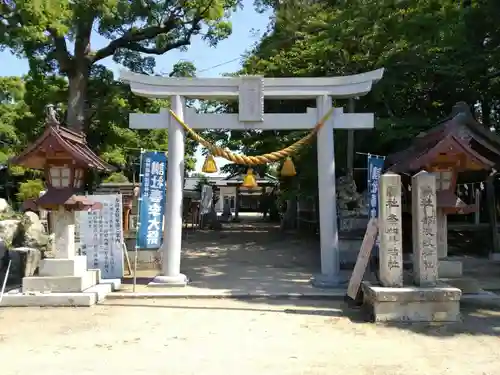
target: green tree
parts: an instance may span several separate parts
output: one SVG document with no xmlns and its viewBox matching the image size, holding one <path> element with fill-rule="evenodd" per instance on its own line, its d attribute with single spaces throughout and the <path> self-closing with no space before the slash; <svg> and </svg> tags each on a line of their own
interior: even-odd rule
<svg viewBox="0 0 500 375">
<path fill-rule="evenodd" d="M 27 118 L 31 118 L 31 114 L 28 107 L 24 101 L 25 87 L 23 80 L 19 77 L 0 77 L 0 164 L 6 164 L 8 160 L 14 153 L 17 147 L 22 144 L 23 134 L 19 131 L 18 126 L 19 122 Z"/>
<path fill-rule="evenodd" d="M 39 179 L 29 180 L 20 184 L 18 193 L 16 194 L 18 201 L 23 202 L 30 199 L 37 199 L 39 196 L 41 191 L 45 189 L 43 181 Z"/>
<path fill-rule="evenodd" d="M 123 173 L 119 172 L 115 172 L 111 174 L 111 175 L 104 179 L 104 182 L 109 183 L 126 183 L 130 182 L 128 178 Z"/>
<path fill-rule="evenodd" d="M 419 134 L 447 115 L 457 101 L 466 101 L 472 105 L 477 104 L 478 112 L 485 124 L 496 123 L 500 109 L 498 103 L 500 76 L 500 28 L 494 17 L 500 9 L 500 2 L 492 0 L 458 2 L 451 0 L 410 0 L 398 2 L 387 0 L 298 1 L 294 0 L 270 1 L 263 0 L 260 5 L 274 8 L 274 16 L 267 32 L 259 43 L 247 54 L 242 72 L 246 74 L 260 74 L 270 77 L 298 77 L 335 76 L 360 73 L 382 67 L 386 69 L 383 80 L 375 85 L 370 95 L 360 98 L 356 106 L 356 112 L 374 112 L 376 116 L 375 130 L 356 132 L 356 150 L 384 155 L 405 147 Z M 248 132 L 237 135 L 232 133 L 227 141 L 240 147 L 260 153 L 274 150 L 303 136 L 304 132 L 273 132 L 263 133 Z M 317 181 L 315 145 L 311 145 L 295 159 L 301 186 Z M 265 101 L 266 111 L 295 112 L 316 104 L 302 101 Z M 336 159 L 339 166 L 345 165 L 346 132 L 336 131 Z M 346 106 L 346 101 L 336 100 L 335 106 Z"/>
<path fill-rule="evenodd" d="M 240 0 L 196 0 L 179 2 L 144 0 L 72 0 L 43 1 L 33 0 L 0 1 L 0 46 L 6 47 L 18 55 L 29 59 L 32 73 L 54 72 L 58 71 L 68 79 L 67 113 L 66 120 L 68 126 L 77 130 L 83 129 L 88 117 L 87 108 L 90 81 L 94 68 L 99 61 L 109 57 L 133 71 L 150 74 L 154 72 L 155 61 L 153 57 L 146 57 L 141 54 L 160 55 L 174 49 L 185 48 L 190 44 L 193 37 L 200 36 L 210 44 L 214 46 L 231 33 L 231 25 L 228 19 L 232 11 L 236 11 L 241 4 Z M 93 48 L 91 41 L 97 34 L 108 40 L 108 44 L 98 49 Z"/>
<path fill-rule="evenodd" d="M 196 173 L 191 176 L 191 177 L 195 177 L 199 179 L 198 180 L 195 186 L 195 191 L 201 192 L 204 185 L 209 185 L 209 178 L 205 175 L 201 173 Z"/>
</svg>

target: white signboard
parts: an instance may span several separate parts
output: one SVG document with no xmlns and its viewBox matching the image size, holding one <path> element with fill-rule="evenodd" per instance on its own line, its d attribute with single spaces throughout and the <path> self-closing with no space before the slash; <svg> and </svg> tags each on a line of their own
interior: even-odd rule
<svg viewBox="0 0 500 375">
<path fill-rule="evenodd" d="M 80 242 L 82 255 L 87 255 L 87 264 L 89 269 L 100 269 L 102 279 L 122 278 L 124 270 L 122 244 L 124 240 L 123 236 L 122 213 L 122 194 L 115 194 L 113 195 L 93 195 L 88 197 L 93 201 L 101 203 L 103 207 L 99 210 L 91 211 L 81 211 L 79 216 Z"/>
</svg>

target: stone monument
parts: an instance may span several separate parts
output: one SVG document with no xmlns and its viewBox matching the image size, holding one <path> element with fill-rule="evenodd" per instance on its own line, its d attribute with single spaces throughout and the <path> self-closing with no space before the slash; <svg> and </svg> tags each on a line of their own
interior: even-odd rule
<svg viewBox="0 0 500 375">
<path fill-rule="evenodd" d="M 422 287 L 427 286 L 432 287 L 437 285 L 438 277 L 437 227 L 436 192 L 436 180 L 435 175 L 422 171 L 412 177 L 412 205 L 413 243 L 413 274 L 415 284 Z"/>
<path fill-rule="evenodd" d="M 401 202 L 401 180 L 400 175 L 389 173 L 381 176 L 380 180 L 379 197 L 379 223 L 380 243 L 379 248 L 385 251 L 380 251 L 379 274 L 381 284 L 385 287 L 403 287 L 403 267 L 402 244 L 402 225 Z"/>
<path fill-rule="evenodd" d="M 363 305 L 372 315 L 375 322 L 451 322 L 459 320 L 461 290 L 450 286 L 440 284 L 437 278 L 438 260 L 437 255 L 436 176 L 421 170 L 412 179 L 413 280 L 415 285 L 405 286 L 402 262 L 402 246 L 401 179 L 399 175 L 392 173 L 387 173 L 381 176 L 379 194 L 380 209 L 379 220 L 380 248 L 380 285 L 374 285 L 368 282 L 363 282 Z"/>
</svg>

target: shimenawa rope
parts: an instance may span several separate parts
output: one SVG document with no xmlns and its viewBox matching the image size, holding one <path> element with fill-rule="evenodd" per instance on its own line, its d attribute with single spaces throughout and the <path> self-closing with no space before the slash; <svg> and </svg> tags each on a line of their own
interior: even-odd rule
<svg viewBox="0 0 500 375">
<path fill-rule="evenodd" d="M 213 144 L 201 136 L 192 129 L 171 110 L 170 113 L 175 120 L 188 132 L 193 139 L 208 149 L 213 156 L 222 157 L 234 163 L 251 166 L 259 165 L 274 162 L 297 153 L 299 149 L 311 141 L 333 112 L 333 108 L 331 108 L 320 120 L 309 134 L 284 149 L 256 156 L 237 155 L 227 150 L 225 150 Z"/>
</svg>

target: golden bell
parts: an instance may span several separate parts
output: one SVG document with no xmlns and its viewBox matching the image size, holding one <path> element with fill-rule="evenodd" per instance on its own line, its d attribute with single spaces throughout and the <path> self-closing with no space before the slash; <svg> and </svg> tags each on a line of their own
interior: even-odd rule
<svg viewBox="0 0 500 375">
<path fill-rule="evenodd" d="M 281 176 L 286 177 L 292 177 L 296 175 L 296 170 L 293 162 L 291 158 L 289 157 L 287 157 L 284 162 L 280 172 Z"/>
<path fill-rule="evenodd" d="M 253 169 L 251 168 L 250 167 L 247 171 L 247 173 L 244 178 L 243 182 L 242 187 L 249 188 L 254 188 L 258 186 L 254 175 L 253 174 Z"/>
<path fill-rule="evenodd" d="M 214 157 L 210 154 L 208 154 L 205 160 L 202 168 L 202 172 L 207 173 L 216 173 L 218 170 L 215 161 Z"/>
</svg>

